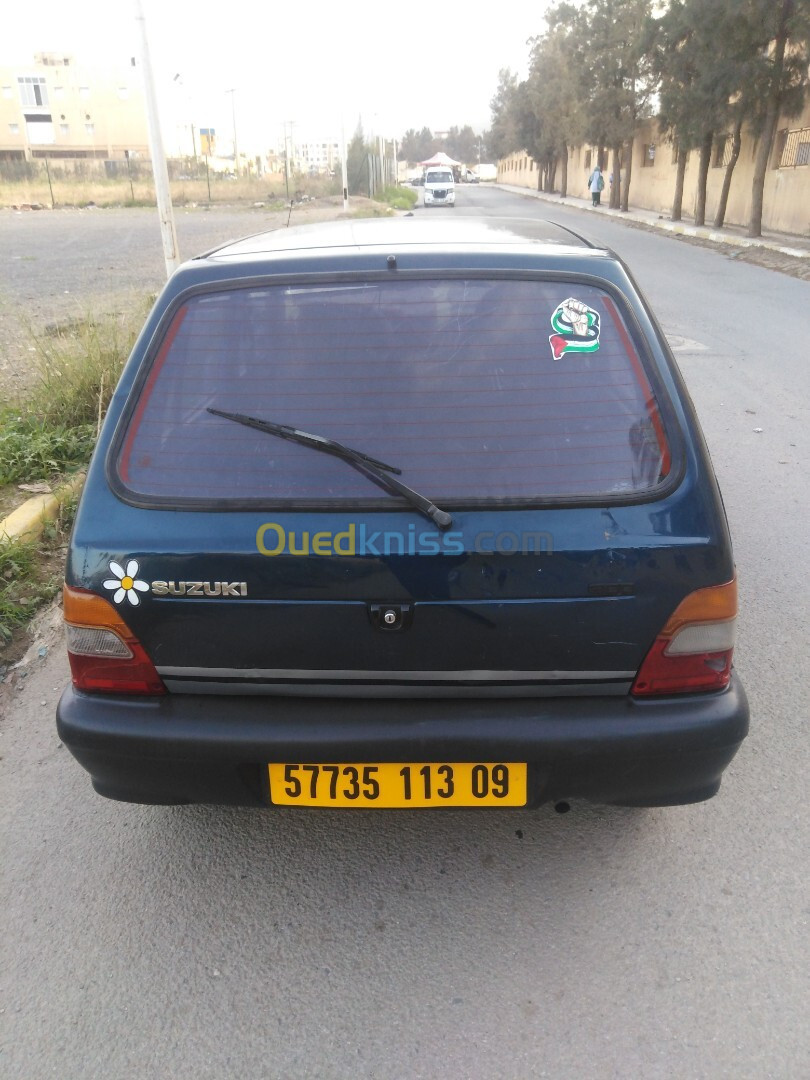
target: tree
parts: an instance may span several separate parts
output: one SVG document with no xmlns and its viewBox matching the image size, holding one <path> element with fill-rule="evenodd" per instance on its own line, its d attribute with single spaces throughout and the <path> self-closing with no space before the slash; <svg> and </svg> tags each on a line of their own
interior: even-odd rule
<svg viewBox="0 0 810 1080">
<path fill-rule="evenodd" d="M 671 0 L 668 10 L 657 20 L 648 23 L 652 69 L 659 79 L 659 123 L 677 145 L 678 157 L 675 193 L 671 217 L 676 221 L 682 218 L 682 198 L 685 170 L 689 151 L 700 150 L 695 218 L 696 224 L 704 224 L 707 181 L 715 132 L 724 130 L 728 121 L 730 100 L 739 82 L 739 69 L 735 63 L 729 63 L 728 42 L 739 7 L 748 0 Z"/>
<path fill-rule="evenodd" d="M 752 206 L 748 235 L 754 237 L 761 235 L 765 178 L 780 114 L 794 115 L 800 111 L 807 91 L 807 74 L 810 57 L 808 50 L 810 39 L 810 0 L 752 0 L 749 8 L 750 14 L 762 31 L 762 40 L 769 46 L 759 57 L 755 78 L 759 100 L 765 104 L 755 130 L 759 136 L 752 185 Z"/>
<path fill-rule="evenodd" d="M 588 97 L 586 133 L 592 143 L 600 148 L 608 148 L 612 154 L 612 172 L 614 180 L 610 195 L 610 206 L 628 208 L 628 177 L 625 173 L 625 193 L 621 192 L 621 162 L 629 160 L 637 121 L 647 113 L 652 87 L 648 61 L 645 55 L 645 30 L 650 18 L 652 0 L 593 0 L 588 13 L 584 15 L 584 46 L 578 51 Z"/>
<path fill-rule="evenodd" d="M 407 130 L 400 143 L 399 156 L 411 165 L 415 165 L 419 162 L 430 158 L 441 145 L 428 127 L 424 127 L 418 132 L 412 128 Z"/>
<path fill-rule="evenodd" d="M 368 162 L 370 153 L 374 152 L 373 148 L 366 143 L 361 124 L 359 122 L 355 133 L 347 148 L 347 179 L 350 194 L 356 194 L 370 195 L 369 168 Z"/>
<path fill-rule="evenodd" d="M 759 141 L 755 169 L 751 227 L 760 232 L 764 180 L 779 114 L 791 115 L 801 108 L 808 65 L 807 44 L 810 0 L 671 0 L 667 12 L 655 22 L 651 49 L 654 67 L 661 80 L 659 121 L 678 145 L 678 170 L 672 220 L 681 218 L 683 177 L 688 151 L 699 147 L 700 155 L 695 223 L 705 224 L 707 179 L 713 146 L 717 155 L 723 153 L 731 130 L 730 152 L 714 221 L 717 228 L 723 225 L 735 165 L 739 156 L 743 124 L 747 123 Z"/>
<path fill-rule="evenodd" d="M 477 161 L 478 149 L 478 138 L 470 125 L 465 125 L 461 127 L 451 127 L 445 142 L 446 152 L 452 157 L 467 164 Z"/>
<path fill-rule="evenodd" d="M 580 141 L 584 128 L 584 117 L 582 108 L 583 88 L 577 63 L 577 27 L 580 12 L 569 5 L 561 5 L 549 15 L 549 32 L 532 40 L 529 78 L 521 87 L 518 106 L 519 126 L 524 143 L 542 168 L 538 180 L 548 192 L 554 190 L 557 162 L 561 164 L 560 192 L 564 197 L 567 193 L 568 148 Z"/>
<path fill-rule="evenodd" d="M 501 158 L 514 151 L 521 149 L 518 121 L 519 90 L 517 77 L 508 68 L 500 70 L 498 88 L 490 103 L 492 122 L 488 137 L 489 148 L 494 158 Z"/>
</svg>

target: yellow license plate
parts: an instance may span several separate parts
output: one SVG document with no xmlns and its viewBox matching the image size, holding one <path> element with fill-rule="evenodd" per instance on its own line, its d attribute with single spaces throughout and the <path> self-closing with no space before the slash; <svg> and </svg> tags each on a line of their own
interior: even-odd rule
<svg viewBox="0 0 810 1080">
<path fill-rule="evenodd" d="M 397 763 L 367 764 L 269 764 L 270 796 L 276 805 L 345 808 L 409 808 L 436 807 L 525 806 L 527 799 L 527 763 Z"/>
</svg>

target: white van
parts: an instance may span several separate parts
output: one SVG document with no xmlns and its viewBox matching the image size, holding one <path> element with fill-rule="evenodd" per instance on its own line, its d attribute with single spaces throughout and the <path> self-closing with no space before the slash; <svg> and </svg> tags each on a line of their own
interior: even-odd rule
<svg viewBox="0 0 810 1080">
<path fill-rule="evenodd" d="M 453 173 L 449 166 L 434 166 L 426 168 L 424 191 L 424 206 L 446 205 L 451 207 L 455 205 L 455 189 Z"/>
</svg>

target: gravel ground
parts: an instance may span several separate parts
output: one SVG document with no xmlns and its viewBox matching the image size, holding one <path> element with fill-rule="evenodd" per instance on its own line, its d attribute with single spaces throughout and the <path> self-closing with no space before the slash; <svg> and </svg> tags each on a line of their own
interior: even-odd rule
<svg viewBox="0 0 810 1080">
<path fill-rule="evenodd" d="M 148 293 L 158 291 L 166 279 L 157 212 L 152 208 L 94 208 L 33 211 L 0 210 L 0 249 L 5 254 L 0 264 L 0 400 L 25 389 L 31 380 L 32 333 L 42 333 L 48 326 L 88 315 L 129 310 Z M 286 225 L 289 211 L 273 212 L 251 206 L 196 206 L 174 210 L 181 257 L 187 259 L 233 239 Z M 292 210 L 291 225 L 334 219 L 342 214 L 342 203 L 322 201 Z M 352 200 L 353 208 L 369 200 Z"/>
</svg>

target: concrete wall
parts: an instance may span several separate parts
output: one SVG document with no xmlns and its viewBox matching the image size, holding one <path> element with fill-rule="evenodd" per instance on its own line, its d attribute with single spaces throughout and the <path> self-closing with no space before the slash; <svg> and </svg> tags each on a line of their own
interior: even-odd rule
<svg viewBox="0 0 810 1080">
<path fill-rule="evenodd" d="M 674 193 L 676 168 L 672 144 L 659 134 L 655 121 L 647 121 L 640 126 L 633 148 L 630 205 L 670 216 Z M 810 163 L 779 166 L 777 144 L 765 179 L 763 227 L 797 235 L 810 235 Z M 750 216 L 752 184 L 756 143 L 749 133 L 744 131 L 740 154 L 733 176 L 726 216 L 727 224 L 747 225 Z M 525 152 L 517 152 L 501 160 L 498 165 L 498 181 L 537 189 L 540 176 L 537 166 Z M 587 178 L 596 159 L 596 149 L 585 145 L 569 152 L 568 171 L 568 195 L 587 198 Z M 689 155 L 685 177 L 683 204 L 683 218 L 693 217 L 696 202 L 699 153 L 694 151 Z M 713 154 L 707 185 L 706 224 L 712 224 L 718 203 L 725 171 Z M 778 129 L 792 131 L 807 129 L 799 138 L 810 143 L 810 103 L 799 118 L 781 121 Z M 607 183 L 611 168 L 608 161 L 604 169 Z M 649 145 L 655 145 L 654 159 L 649 158 Z M 607 189 L 603 194 L 603 203 L 609 202 Z M 559 190 L 559 165 L 556 184 Z"/>
</svg>

